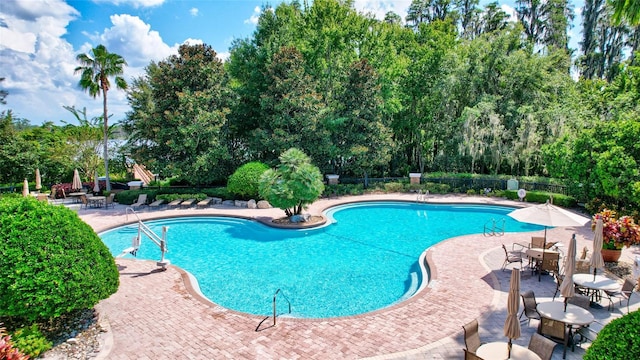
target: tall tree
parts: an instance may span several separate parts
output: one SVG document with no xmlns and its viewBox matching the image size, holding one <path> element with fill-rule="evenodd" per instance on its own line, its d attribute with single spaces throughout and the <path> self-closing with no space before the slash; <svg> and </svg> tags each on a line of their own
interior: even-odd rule
<svg viewBox="0 0 640 360">
<path fill-rule="evenodd" d="M 135 159 L 141 161 L 155 172 L 165 176 L 178 176 L 195 185 L 221 183 L 230 173 L 226 131 L 227 121 L 226 117 L 233 101 L 227 76 L 222 63 L 211 46 L 204 44 L 191 45 L 185 44 L 178 49 L 178 54 L 148 66 L 146 77 L 135 80 L 128 97 L 133 109 L 128 114 L 124 126 L 125 130 L 130 133 L 129 144 Z"/>
<path fill-rule="evenodd" d="M 344 90 L 338 97 L 338 103 L 342 105 L 338 112 L 339 119 L 332 131 L 333 143 L 338 149 L 339 159 L 334 160 L 342 166 L 342 170 L 354 175 L 363 173 L 366 180 L 374 167 L 386 167 L 390 159 L 391 139 L 391 132 L 383 123 L 380 109 L 382 101 L 378 76 L 367 61 L 363 59 L 352 64 Z"/>
<path fill-rule="evenodd" d="M 623 19 L 627 21 L 631 26 L 640 26 L 640 1 L 636 0 L 609 0 L 614 9 L 613 19 L 617 25 L 621 23 Z"/>
<path fill-rule="evenodd" d="M 86 91 L 94 98 L 101 94 L 103 98 L 103 125 L 104 147 L 103 153 L 105 166 L 106 190 L 110 192 L 111 188 L 109 174 L 108 137 L 109 133 L 107 98 L 107 94 L 111 87 L 110 78 L 114 77 L 116 88 L 123 90 L 127 90 L 127 83 L 121 75 L 124 73 L 123 67 L 127 65 L 123 57 L 117 54 L 109 52 L 104 45 L 101 44 L 91 50 L 91 54 L 79 54 L 76 58 L 81 65 L 75 68 L 75 74 L 81 74 L 79 86 Z"/>
<path fill-rule="evenodd" d="M 283 47 L 274 57 L 266 70 L 267 90 L 260 96 L 260 104 L 262 115 L 258 128 L 253 131 L 252 145 L 257 149 L 262 149 L 261 160 L 271 162 L 277 159 L 278 155 L 293 147 L 301 149 L 307 153 L 313 158 L 323 158 L 326 154 L 327 137 L 326 132 L 320 122 L 319 114 L 323 106 L 320 95 L 315 91 L 316 87 L 313 78 L 305 72 L 305 63 L 301 53 L 295 47 Z"/>
</svg>

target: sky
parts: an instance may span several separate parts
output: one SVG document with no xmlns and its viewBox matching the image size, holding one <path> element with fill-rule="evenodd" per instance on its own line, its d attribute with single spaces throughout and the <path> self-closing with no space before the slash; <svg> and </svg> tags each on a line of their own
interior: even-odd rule
<svg viewBox="0 0 640 360">
<path fill-rule="evenodd" d="M 88 119 L 102 115 L 102 97 L 94 98 L 78 87 L 79 76 L 73 72 L 78 65 L 76 56 L 102 44 L 111 52 L 121 55 L 127 62 L 123 76 L 127 81 L 144 74 L 144 68 L 152 61 L 159 61 L 177 53 L 178 46 L 185 43 L 205 43 L 212 46 L 222 60 L 227 59 L 233 40 L 251 37 L 263 5 L 277 6 L 282 0 L 20 0 L 0 0 L 0 76 L 5 78 L 0 87 L 8 92 L 5 105 L 0 105 L 0 111 L 12 110 L 14 117 L 27 119 L 34 126 L 50 121 L 57 125 L 78 124 L 74 116 L 62 106 L 73 106 L 81 110 L 86 107 Z M 388 11 L 394 11 L 404 19 L 412 0 L 354 0 L 354 8 L 363 13 L 371 13 L 381 20 Z M 108 108 L 111 123 L 122 120 L 129 109 L 125 92 L 112 88 L 108 93 Z M 570 47 L 576 48 L 580 30 L 574 27 L 570 32 Z M 511 14 L 516 0 L 498 0 L 504 10 Z M 576 15 L 575 24 L 579 24 L 583 0 L 574 0 Z M 489 0 L 481 0 L 480 4 L 487 4 Z"/>
</svg>

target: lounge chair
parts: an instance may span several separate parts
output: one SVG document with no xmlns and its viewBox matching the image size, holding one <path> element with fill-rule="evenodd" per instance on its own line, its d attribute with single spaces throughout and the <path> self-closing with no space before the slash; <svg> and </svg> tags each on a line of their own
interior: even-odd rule
<svg viewBox="0 0 640 360">
<path fill-rule="evenodd" d="M 200 201 L 196 204 L 198 208 L 202 208 L 207 207 L 209 206 L 213 199 L 214 198 L 208 197 L 205 199 Z"/>
<path fill-rule="evenodd" d="M 167 204 L 167 207 L 171 208 L 175 207 L 180 206 L 180 205 L 183 200 L 184 199 L 175 199 Z"/>
<path fill-rule="evenodd" d="M 135 209 L 141 207 L 141 206 L 146 205 L 147 198 L 147 194 L 140 194 L 136 202 L 129 206 Z"/>
<path fill-rule="evenodd" d="M 192 206 L 196 201 L 196 199 L 188 199 L 179 204 L 183 208 L 188 208 Z"/>
<path fill-rule="evenodd" d="M 196 199 L 188 199 L 180 203 L 180 207 L 186 209 L 191 207 L 196 201 Z"/>
<path fill-rule="evenodd" d="M 158 199 L 148 205 L 150 209 L 153 208 L 158 208 L 165 203 L 165 199 Z"/>
</svg>

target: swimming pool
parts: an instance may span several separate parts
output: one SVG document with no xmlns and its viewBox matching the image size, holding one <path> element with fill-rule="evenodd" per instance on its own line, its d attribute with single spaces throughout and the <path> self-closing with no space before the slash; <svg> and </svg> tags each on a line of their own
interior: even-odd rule
<svg viewBox="0 0 640 360">
<path fill-rule="evenodd" d="M 189 272 L 197 279 L 201 292 L 212 301 L 226 308 L 257 315 L 268 315 L 272 313 L 272 297 L 279 288 L 292 304 L 292 316 L 302 318 L 326 318 L 362 314 L 392 305 L 413 295 L 423 280 L 418 261 L 420 254 L 429 247 L 447 238 L 474 233 L 482 233 L 485 224 L 494 219 L 505 223 L 505 232 L 537 231 L 543 227 L 518 222 L 505 215 L 514 208 L 482 205 L 443 205 L 402 202 L 366 202 L 338 206 L 325 212 L 331 223 L 323 228 L 299 230 L 276 229 L 251 220 L 223 217 L 187 217 L 144 222 L 159 235 L 162 226 L 169 226 L 167 260 Z M 137 225 L 129 225 L 99 234 L 114 256 L 129 246 L 132 238 L 137 234 Z M 137 258 L 155 260 L 161 257 L 158 248 L 144 237 Z M 280 301 L 278 312 L 283 313 L 286 302 Z"/>
</svg>

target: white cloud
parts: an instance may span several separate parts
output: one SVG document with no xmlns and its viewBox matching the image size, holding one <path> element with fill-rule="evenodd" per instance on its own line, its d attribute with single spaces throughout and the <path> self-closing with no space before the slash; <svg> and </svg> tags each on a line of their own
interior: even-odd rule
<svg viewBox="0 0 640 360">
<path fill-rule="evenodd" d="M 191 10 L 189 10 L 189 14 L 191 14 L 191 16 L 198 16 L 198 12 L 199 12 L 201 11 L 197 9 L 199 8 L 191 8 Z"/>
<path fill-rule="evenodd" d="M 512 7 L 508 5 L 504 4 L 502 6 L 501 4 L 501 9 L 508 15 L 509 15 L 508 21 L 511 22 L 517 22 L 518 20 L 517 15 L 517 11 Z"/>
<path fill-rule="evenodd" d="M 254 9 L 253 13 L 250 17 L 249 19 L 244 20 L 244 23 L 247 24 L 251 24 L 255 25 L 258 23 L 259 17 L 262 11 L 262 9 L 258 6 L 257 5 Z"/>
<path fill-rule="evenodd" d="M 371 13 L 377 20 L 383 20 L 387 12 L 391 11 L 399 15 L 404 21 L 409 7 L 412 1 L 410 0 L 355 0 L 354 5 L 355 9 L 364 14 Z"/>
<path fill-rule="evenodd" d="M 123 5 L 130 5 L 135 8 L 150 7 L 158 6 L 163 4 L 165 0 L 92 0 L 97 3 L 104 2 L 113 4 L 118 6 Z"/>
<path fill-rule="evenodd" d="M 151 30 L 150 26 L 137 17 L 124 14 L 110 16 L 112 26 L 99 33 L 90 34 L 91 43 L 85 43 L 77 50 L 62 37 L 66 32 L 66 26 L 79 14 L 76 10 L 59 1 L 51 1 L 48 6 L 24 6 L 40 2 L 25 1 L 4 2 L 2 8 L 2 20 L 5 26 L 0 28 L 0 69 L 4 69 L 1 75 L 6 78 L 1 87 L 9 92 L 6 105 L 0 105 L 0 111 L 11 109 L 16 117 L 28 119 L 33 125 L 48 121 L 58 123 L 62 120 L 74 122 L 73 116 L 62 106 L 74 106 L 80 109 L 86 107 L 88 117 L 101 116 L 102 102 L 98 99 L 94 99 L 78 87 L 79 76 L 73 72 L 77 66 L 76 55 L 80 53 L 86 53 L 99 44 L 105 45 L 109 51 L 123 56 L 129 65 L 125 69 L 124 77 L 127 81 L 144 73 L 144 69 L 152 60 L 157 61 L 177 52 L 178 44 L 171 46 L 165 44 L 157 31 Z M 115 89 L 109 92 L 109 111 L 113 116 L 111 121 L 118 121 L 124 118 L 126 112 L 130 110 L 125 92 Z M 190 42 L 202 41 L 189 39 Z"/>
</svg>

